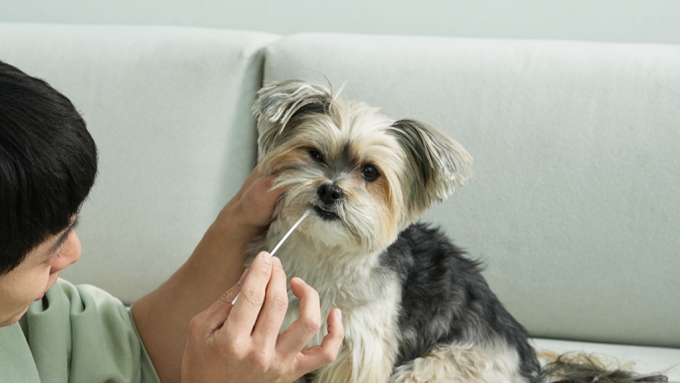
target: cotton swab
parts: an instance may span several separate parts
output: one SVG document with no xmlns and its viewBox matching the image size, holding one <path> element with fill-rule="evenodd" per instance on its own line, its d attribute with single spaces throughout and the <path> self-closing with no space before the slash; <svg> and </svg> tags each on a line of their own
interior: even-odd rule
<svg viewBox="0 0 680 383">
<path fill-rule="evenodd" d="M 273 256 L 285 241 L 300 224 L 310 213 L 310 209 L 304 212 L 304 213 L 298 220 L 288 231 L 277 244 L 274 248 L 270 253 L 271 256 Z M 233 305 L 232 306 L 236 303 L 240 295 L 240 291 L 231 303 Z"/>
<path fill-rule="evenodd" d="M 273 256 L 283 243 L 292 233 L 306 217 L 310 214 L 310 210 L 307 210 L 289 230 L 278 243 L 270 253 Z"/>
</svg>

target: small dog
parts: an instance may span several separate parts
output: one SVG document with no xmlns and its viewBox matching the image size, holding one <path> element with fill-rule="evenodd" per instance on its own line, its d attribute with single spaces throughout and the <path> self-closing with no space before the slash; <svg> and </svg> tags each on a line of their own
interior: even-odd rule
<svg viewBox="0 0 680 383">
<path fill-rule="evenodd" d="M 252 244 L 250 254 L 272 249 L 293 224 L 308 210 L 312 212 L 277 253 L 289 278 L 297 275 L 317 290 L 321 300 L 322 318 L 335 306 L 342 310 L 346 337 L 337 359 L 332 363 L 298 380 L 313 383 L 498 382 L 521 383 L 545 381 L 545 377 L 524 328 L 510 315 L 490 289 L 480 272 L 480 264 L 469 259 L 438 230 L 415 221 L 434 203 L 441 202 L 472 177 L 472 158 L 462 146 L 434 127 L 414 120 L 393 120 L 383 114 L 381 110 L 359 102 L 341 98 L 326 86 L 291 79 L 261 88 L 253 110 L 258 122 L 259 167 L 269 174 L 279 174 L 274 187 L 285 187 L 287 191 L 278 202 L 274 219 L 267 232 Z M 298 300 L 289 292 L 290 301 L 284 329 L 299 316 Z M 320 344 L 324 334 L 323 328 L 311 344 Z"/>
</svg>

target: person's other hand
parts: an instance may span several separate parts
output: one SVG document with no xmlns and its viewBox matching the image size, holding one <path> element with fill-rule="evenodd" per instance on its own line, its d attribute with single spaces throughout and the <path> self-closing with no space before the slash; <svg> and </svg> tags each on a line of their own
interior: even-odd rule
<svg viewBox="0 0 680 383">
<path fill-rule="evenodd" d="M 188 338 L 182 365 L 182 383 L 273 382 L 288 383 L 335 360 L 344 336 L 341 314 L 337 308 L 332 310 L 327 318 L 328 332 L 319 346 L 304 348 L 321 327 L 320 304 L 317 292 L 299 278 L 291 279 L 291 290 L 300 300 L 300 316 L 284 333 L 280 334 L 288 303 L 285 273 L 278 259 L 263 251 L 255 259 L 238 284 L 223 294 L 221 298 L 191 321 Z M 238 294 L 238 300 L 232 305 L 233 301 Z"/>
<path fill-rule="evenodd" d="M 261 229 L 267 226 L 271 222 L 275 206 L 279 197 L 283 194 L 284 190 L 280 189 L 272 189 L 273 182 L 277 175 L 264 176 L 260 174 L 258 168 L 255 168 L 246 180 L 239 191 L 229 202 L 225 207 L 220 215 L 221 217 L 228 218 L 235 221 L 240 227 L 245 228 Z"/>
</svg>

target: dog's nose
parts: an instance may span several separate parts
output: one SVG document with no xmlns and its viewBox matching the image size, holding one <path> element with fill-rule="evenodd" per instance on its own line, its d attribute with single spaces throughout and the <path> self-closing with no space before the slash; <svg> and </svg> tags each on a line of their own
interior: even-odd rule
<svg viewBox="0 0 680 383">
<path fill-rule="evenodd" d="M 340 200 L 344 197 L 343 191 L 337 185 L 329 183 L 324 183 L 317 189 L 317 193 L 322 202 L 328 205 L 331 205 Z"/>
</svg>

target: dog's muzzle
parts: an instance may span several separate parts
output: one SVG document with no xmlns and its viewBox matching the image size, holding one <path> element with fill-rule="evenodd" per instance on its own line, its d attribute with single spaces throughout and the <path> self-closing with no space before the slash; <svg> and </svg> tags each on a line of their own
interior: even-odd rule
<svg viewBox="0 0 680 383">
<path fill-rule="evenodd" d="M 314 210 L 318 216 L 325 220 L 336 220 L 340 218 L 334 211 L 336 206 L 344 200 L 345 196 L 341 188 L 334 184 L 330 183 L 325 183 L 317 188 L 317 195 L 323 206 L 315 206 Z"/>
</svg>

